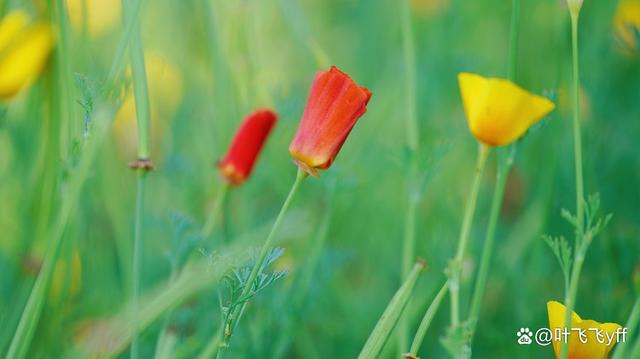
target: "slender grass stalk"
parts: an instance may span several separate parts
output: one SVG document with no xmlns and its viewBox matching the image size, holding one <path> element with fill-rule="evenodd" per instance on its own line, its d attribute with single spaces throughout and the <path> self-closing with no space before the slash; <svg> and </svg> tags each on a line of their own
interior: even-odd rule
<svg viewBox="0 0 640 359">
<path fill-rule="evenodd" d="M 625 326 L 628 331 L 627 338 L 628 342 L 634 338 L 638 325 L 640 321 L 640 296 L 635 302 L 628 320 Z M 626 356 L 627 347 L 631 344 L 623 342 L 617 344 L 615 353 L 612 359 L 636 358 L 640 357 L 640 351 L 634 354 L 630 356 Z M 640 350 L 640 338 L 637 341 L 637 346 Z"/>
<path fill-rule="evenodd" d="M 392 331 L 398 322 L 401 315 L 409 300 L 414 287 L 419 275 L 426 267 L 426 263 L 422 260 L 418 260 L 407 278 L 394 295 L 368 338 L 357 359 L 372 359 L 377 358 L 380 354 Z"/>
<path fill-rule="evenodd" d="M 123 0 L 122 5 L 124 11 L 125 23 L 132 24 L 129 48 L 132 73 L 138 137 L 138 160 L 131 165 L 137 171 L 137 185 L 135 219 L 132 266 L 132 282 L 133 324 L 133 332 L 138 333 L 138 323 L 137 316 L 139 312 L 139 301 L 141 261 L 141 257 L 144 244 L 143 236 L 144 222 L 144 196 L 147 173 L 152 167 L 149 148 L 150 114 L 148 91 L 143 47 L 140 35 L 139 22 L 139 16 L 133 17 L 140 11 L 137 7 L 140 3 Z M 131 358 L 138 359 L 138 346 L 137 335 L 134 333 L 131 344 Z"/>
<path fill-rule="evenodd" d="M 407 175 L 407 206 L 405 214 L 405 231 L 402 250 L 402 281 L 406 280 L 411 271 L 415 258 L 415 223 L 418 201 L 414 186 L 416 181 L 418 163 L 419 133 L 416 111 L 416 74 L 415 45 L 412 27 L 410 0 L 403 0 L 401 8 L 401 28 L 402 36 L 405 83 L 406 136 L 407 146 L 410 152 L 410 160 Z M 402 316 L 398 325 L 398 343 L 400 351 L 404 350 L 408 344 L 408 324 L 406 316 Z"/>
<path fill-rule="evenodd" d="M 569 286 L 569 290 L 566 294 L 565 303 L 566 311 L 565 324 L 565 328 L 569 328 L 571 324 L 571 314 L 573 311 L 582 267 L 588 246 L 590 241 L 584 241 L 584 199 L 582 157 L 581 132 L 580 127 L 580 101 L 579 99 L 580 93 L 578 37 L 578 30 L 579 8 L 577 11 L 571 10 L 572 54 L 573 78 L 573 127 L 576 182 L 576 240 L 574 246 L 574 258 Z M 561 341 L 561 353 L 560 358 L 565 359 L 568 357 L 568 345 Z"/>
<path fill-rule="evenodd" d="M 259 273 L 268 252 L 271 247 L 276 234 L 285 215 L 301 183 L 308 175 L 304 170 L 298 169 L 296 179 L 274 223 L 270 232 L 262 246 L 256 261 L 240 296 L 242 298 L 250 294 L 254 283 Z M 235 328 L 239 322 L 246 306 L 247 302 L 236 307 L 229 316 L 222 333 L 221 343 L 218 349 L 217 356 L 218 359 L 223 358 L 228 347 Z"/>
<path fill-rule="evenodd" d="M 403 356 L 408 359 L 413 359 L 417 358 L 417 354 L 420 348 L 432 321 L 439 308 L 440 305 L 449 288 L 448 282 L 445 282 L 444 284 L 431 303 L 428 308 L 419 326 L 412 343 L 409 352 Z"/>
<path fill-rule="evenodd" d="M 220 192 L 216 198 L 214 203 L 211 209 L 201 232 L 204 240 L 210 237 L 214 227 L 216 221 L 221 211 L 224 201 L 231 185 L 225 183 L 221 189 Z"/>
<path fill-rule="evenodd" d="M 125 56 L 127 48 L 128 48 L 137 25 L 137 20 L 139 16 L 142 0 L 123 0 L 123 9 L 126 3 L 130 3 L 128 6 L 131 13 L 125 18 L 124 25 L 124 31 L 121 36 L 114 59 L 107 77 L 107 83 L 111 85 L 117 83 L 124 68 L 126 58 Z"/>
<path fill-rule="evenodd" d="M 134 331 L 138 331 L 137 326 L 138 320 L 136 319 L 139 307 L 140 287 L 140 277 L 143 234 L 142 235 L 143 227 L 144 201 L 145 184 L 146 170 L 137 170 L 137 177 L 136 205 L 135 214 L 134 240 L 133 245 L 132 272 L 132 300 L 134 311 L 133 313 L 134 317 L 133 325 L 135 326 Z M 131 358 L 138 358 L 138 347 L 137 336 L 134 335 L 131 346 Z"/>
<path fill-rule="evenodd" d="M 99 114 L 94 120 L 94 128 L 91 139 L 87 141 L 81 153 L 78 166 L 71 174 L 66 186 L 62 204 L 55 222 L 51 228 L 47 237 L 49 241 L 41 269 L 34 284 L 16 330 L 6 357 L 8 359 L 20 359 L 26 356 L 39 320 L 55 266 L 63 243 L 65 230 L 68 222 L 79 202 L 82 186 L 87 178 L 99 146 L 104 138 L 109 122 L 104 114 Z"/>
<path fill-rule="evenodd" d="M 476 205 L 482 175 L 487 158 L 490 151 L 489 147 L 483 144 L 479 144 L 479 149 L 475 172 L 472 184 L 471 191 L 467 200 L 465 211 L 458 242 L 458 248 L 456 254 L 449 267 L 449 285 L 451 301 L 451 323 L 453 327 L 457 327 L 460 322 L 459 293 L 460 279 L 462 268 L 462 262 L 466 249 Z"/>
</svg>

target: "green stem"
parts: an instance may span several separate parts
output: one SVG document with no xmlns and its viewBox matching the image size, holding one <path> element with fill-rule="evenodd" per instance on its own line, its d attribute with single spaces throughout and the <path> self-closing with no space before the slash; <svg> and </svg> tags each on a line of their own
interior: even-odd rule
<svg viewBox="0 0 640 359">
<path fill-rule="evenodd" d="M 496 179 L 496 183 L 490 211 L 490 216 L 484 243 L 475 287 L 473 293 L 469 317 L 471 325 L 471 336 L 468 341 L 472 341 L 480 311 L 480 309 L 484 294 L 494 246 L 496 229 L 505 190 L 507 180 L 513 161 L 513 150 L 508 154 L 501 153 L 505 158 L 498 161 L 498 167 Z M 499 151 L 505 151 L 504 148 Z"/>
<path fill-rule="evenodd" d="M 405 94 L 406 126 L 406 142 L 411 155 L 407 177 L 408 202 L 405 217 L 405 232 L 402 250 L 402 281 L 406 280 L 411 271 L 412 266 L 415 260 L 415 222 L 418 200 L 414 192 L 418 163 L 417 153 L 419 146 L 419 128 L 416 113 L 416 66 L 414 37 L 412 27 L 410 0 L 403 0 L 401 10 L 401 28 L 403 49 Z M 407 317 L 402 316 L 397 328 L 399 351 L 405 350 L 409 338 Z"/>
<path fill-rule="evenodd" d="M 133 249 L 132 278 L 132 295 L 133 317 L 134 332 L 138 333 L 137 323 L 139 322 L 137 318 L 139 312 L 140 282 L 141 259 L 143 243 L 143 227 L 145 180 L 147 172 L 144 168 L 137 171 L 137 187 L 136 198 L 135 223 Z M 138 358 L 138 347 L 137 334 L 132 337 L 131 350 L 131 358 Z"/>
<path fill-rule="evenodd" d="M 516 77 L 517 59 L 518 47 L 519 25 L 520 4 L 520 0 L 512 0 L 512 9 L 510 29 L 509 48 L 508 57 L 507 72 L 507 76 L 509 80 L 514 81 Z"/>
<path fill-rule="evenodd" d="M 241 293 L 240 298 L 247 297 L 254 287 L 254 283 L 258 275 L 277 232 L 284 217 L 301 183 L 308 175 L 304 170 L 298 169 L 296 179 L 273 225 L 271 230 L 260 251 L 256 261 Z M 240 320 L 247 302 L 238 306 L 228 315 L 229 320 L 225 324 L 222 341 L 217 354 L 217 358 L 220 359 L 224 357 L 225 352 L 229 345 L 230 340 L 234 330 Z"/>
<path fill-rule="evenodd" d="M 448 282 L 445 283 L 431 303 L 428 308 L 421 322 L 411 345 L 409 353 L 404 355 L 407 359 L 416 358 L 419 350 L 421 346 L 427 331 L 434 317 L 437 312 L 442 301 L 446 293 L 449 288 Z"/>
<path fill-rule="evenodd" d="M 79 201 L 82 186 L 87 178 L 98 148 L 104 137 L 109 121 L 97 115 L 94 121 L 95 127 L 92 138 L 83 149 L 78 166 L 71 174 L 66 186 L 62 204 L 55 222 L 48 235 L 49 242 L 42 266 L 34 284 L 16 330 L 6 357 L 8 359 L 20 359 L 26 356 L 39 320 L 54 268 L 60 253 L 64 237 L 64 233 L 69 219 L 73 213 Z"/>
<path fill-rule="evenodd" d="M 409 300 L 419 274 L 425 269 L 426 265 L 424 261 L 418 260 L 407 278 L 394 295 L 387 306 L 359 354 L 358 359 L 371 359 L 378 358 L 393 329 L 396 325 L 405 307 Z"/>
<path fill-rule="evenodd" d="M 470 194 L 466 206 L 458 243 L 458 247 L 456 255 L 450 264 L 449 273 L 450 278 L 449 283 L 451 302 L 451 322 L 454 327 L 458 326 L 460 322 L 459 307 L 459 293 L 460 279 L 462 268 L 462 262 L 466 249 L 476 205 L 481 180 L 483 171 L 490 149 L 485 144 L 480 144 L 476 166 Z"/>
<path fill-rule="evenodd" d="M 217 218 L 221 211 L 224 201 L 231 185 L 225 183 L 219 193 L 210 211 L 202 230 L 202 235 L 205 240 L 210 237 L 214 227 Z"/>
<path fill-rule="evenodd" d="M 625 327 L 628 331 L 627 337 L 627 341 L 630 341 L 635 335 L 636 330 L 640 321 L 640 297 L 637 298 Z M 621 342 L 617 344 L 617 348 L 613 357 L 613 359 L 636 358 L 640 357 L 640 352 L 634 355 L 630 356 L 626 356 L 626 350 L 628 345 L 631 345 L 625 342 Z M 640 339 L 638 339 L 637 347 L 640 348 Z"/>
<path fill-rule="evenodd" d="M 123 0 L 123 8 L 128 5 L 128 11 L 132 12 L 125 17 L 124 31 L 118 44 L 117 50 L 108 75 L 107 78 L 107 83 L 110 85 L 117 83 L 124 66 L 126 57 L 125 58 L 126 51 L 132 40 L 132 36 L 137 25 L 137 21 L 142 3 L 142 0 Z M 127 4 L 131 2 L 134 4 Z"/>
<path fill-rule="evenodd" d="M 583 245 L 584 225 L 584 195 L 583 182 L 582 159 L 581 133 L 580 128 L 580 107 L 579 94 L 580 90 L 579 69 L 578 32 L 578 25 L 579 13 L 571 11 L 572 46 L 573 70 L 573 127 L 576 177 L 576 241 L 574 245 L 575 258 L 571 274 L 569 290 L 565 299 L 566 314 L 565 319 L 565 328 L 569 328 L 571 321 L 571 313 L 573 312 L 582 266 L 588 245 Z M 568 345 L 562 342 L 560 358 L 567 359 L 568 355 Z"/>
</svg>

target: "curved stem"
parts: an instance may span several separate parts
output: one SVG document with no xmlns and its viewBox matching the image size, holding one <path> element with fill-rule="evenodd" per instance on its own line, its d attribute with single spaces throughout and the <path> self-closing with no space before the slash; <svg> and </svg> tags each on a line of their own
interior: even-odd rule
<svg viewBox="0 0 640 359">
<path fill-rule="evenodd" d="M 304 170 L 298 169 L 296 179 L 276 219 L 268 236 L 262 246 L 256 261 L 241 293 L 240 298 L 247 297 L 254 287 L 254 284 L 260 271 L 277 232 L 284 217 L 301 183 L 308 175 Z M 241 318 L 243 312 L 248 301 L 246 301 L 241 305 L 236 306 L 229 315 L 222 333 L 222 340 L 218 350 L 217 357 L 219 359 L 223 358 L 234 330 Z"/>
<path fill-rule="evenodd" d="M 416 358 L 425 336 L 428 329 L 434 317 L 437 312 L 442 301 L 448 289 L 449 289 L 447 281 L 443 286 L 437 294 L 429 306 L 421 322 L 411 345 L 409 353 L 405 354 L 405 358 Z"/>
<path fill-rule="evenodd" d="M 210 211 L 204 226 L 201 232 L 204 240 L 211 236 L 216 220 L 218 217 L 227 194 L 231 185 L 225 183 L 219 193 Z"/>
<path fill-rule="evenodd" d="M 458 243 L 458 247 L 456 255 L 450 264 L 449 273 L 449 288 L 451 292 L 451 324 L 455 327 L 460 323 L 459 306 L 459 292 L 460 278 L 462 266 L 462 261 L 465 254 L 477 200 L 482 175 L 485 163 L 489 153 L 489 149 L 485 144 L 480 144 L 476 166 L 470 194 L 467 201 L 459 238 Z"/>
<path fill-rule="evenodd" d="M 588 245 L 583 245 L 584 223 L 584 200 L 581 139 L 580 122 L 580 106 L 579 95 L 580 91 L 579 68 L 578 35 L 578 21 L 579 17 L 578 12 L 571 11 L 572 46 L 573 70 L 573 128 L 576 178 L 576 240 L 574 246 L 575 257 L 571 274 L 569 290 L 566 294 L 565 303 L 566 309 L 565 328 L 569 328 L 571 321 L 571 313 L 573 312 L 582 266 Z M 568 357 L 568 346 L 561 342 L 561 353 L 560 358 L 565 359 Z"/>
</svg>

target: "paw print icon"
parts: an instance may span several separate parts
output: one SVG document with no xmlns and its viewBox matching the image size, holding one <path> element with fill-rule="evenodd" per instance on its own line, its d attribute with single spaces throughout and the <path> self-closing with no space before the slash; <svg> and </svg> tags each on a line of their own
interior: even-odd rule
<svg viewBox="0 0 640 359">
<path fill-rule="evenodd" d="M 528 345 L 532 343 L 532 339 L 531 338 L 533 334 L 529 329 L 530 328 L 520 328 L 516 333 L 518 338 L 517 343 L 521 345 Z"/>
</svg>

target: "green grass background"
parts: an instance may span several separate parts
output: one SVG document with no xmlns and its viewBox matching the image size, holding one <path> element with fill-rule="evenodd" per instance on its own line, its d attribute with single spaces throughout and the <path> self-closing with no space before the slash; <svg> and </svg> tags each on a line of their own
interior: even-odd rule
<svg viewBox="0 0 640 359">
<path fill-rule="evenodd" d="M 399 284 L 407 189 L 406 106 L 399 0 L 327 0 L 211 1 L 209 12 L 202 1 L 146 1 L 141 9 L 143 42 L 175 63 L 183 76 L 184 96 L 166 131 L 153 147 L 157 169 L 148 176 L 145 222 L 143 284 L 146 289 L 162 284 L 170 273 L 166 252 L 175 251 L 181 240 L 174 235 L 176 214 L 198 229 L 221 183 L 212 164 L 221 157 L 242 117 L 257 107 L 273 107 L 281 116 L 250 181 L 230 193 L 216 231 L 216 245 L 247 238 L 258 247 L 296 176 L 287 148 L 295 132 L 315 72 L 334 63 L 374 93 L 368 109 L 351 134 L 332 169 L 306 181 L 289 214 L 278 243 L 287 250 L 276 266 L 290 270 L 286 278 L 269 287 L 252 303 L 232 342 L 230 357 L 272 357 L 275 342 L 290 339 L 286 357 L 310 358 L 355 357 Z M 521 327 L 539 328 L 547 325 L 546 301 L 563 299 L 562 273 L 541 234 L 572 236 L 572 228 L 559 216 L 561 208 L 575 209 L 573 150 L 570 116 L 570 25 L 565 3 L 557 0 L 522 0 L 516 82 L 527 89 L 552 98 L 559 107 L 520 142 L 497 232 L 497 245 L 473 351 L 478 358 L 553 357 L 551 348 L 517 346 L 515 332 Z M 431 269 L 420 278 L 407 311 L 412 334 L 445 277 L 443 271 L 454 252 L 476 154 L 476 143 L 467 129 L 457 86 L 457 72 L 466 71 L 505 78 L 511 8 L 507 0 L 463 1 L 451 0 L 436 11 L 424 12 L 414 5 L 411 19 L 416 51 L 416 93 L 422 170 L 430 176 L 418 209 L 416 254 L 427 260 Z M 34 278 L 24 263 L 43 254 L 46 230 L 54 220 L 83 140 L 83 111 L 78 102 L 88 98 L 75 73 L 99 89 L 113 59 L 121 30 L 94 41 L 74 34 L 66 56 L 55 55 L 41 79 L 26 93 L 4 106 L 0 127 L 0 352 L 5 352 Z M 614 214 L 612 222 L 590 247 L 578 293 L 577 312 L 588 319 L 625 323 L 635 298 L 632 277 L 640 258 L 640 68 L 639 55 L 621 51 L 611 24 L 617 1 L 585 1 L 580 26 L 585 192 L 600 192 L 603 210 Z M 76 210 L 66 229 L 62 258 L 67 260 L 76 248 L 82 257 L 81 293 L 47 301 L 29 356 L 56 357 L 72 346 L 74 334 L 83 320 L 114 314 L 127 302 L 135 195 L 135 175 L 125 164 L 134 158 L 120 155 L 114 138 L 101 147 Z M 176 356 L 190 357 L 204 345 L 218 325 L 219 311 L 214 287 L 181 305 L 171 316 L 180 339 Z M 462 303 L 465 316 L 487 221 L 496 167 L 492 156 L 482 186 L 463 277 Z M 300 307 L 292 299 L 314 254 L 311 244 L 327 211 L 332 211 L 327 239 Z M 444 301 L 420 352 L 426 359 L 446 356 L 439 340 L 448 325 L 448 299 Z M 44 17 L 59 18 L 48 5 L 29 1 L 9 1 L 7 8 L 25 8 Z M 142 336 L 142 357 L 152 356 L 160 324 L 159 320 Z M 66 106 L 72 117 L 64 122 L 58 115 L 58 106 Z M 391 340 L 384 356 L 395 357 L 395 340 Z M 60 83 L 69 84 L 69 96 L 59 93 Z M 285 331 L 283 324 L 292 317 L 292 326 Z"/>
</svg>

